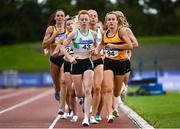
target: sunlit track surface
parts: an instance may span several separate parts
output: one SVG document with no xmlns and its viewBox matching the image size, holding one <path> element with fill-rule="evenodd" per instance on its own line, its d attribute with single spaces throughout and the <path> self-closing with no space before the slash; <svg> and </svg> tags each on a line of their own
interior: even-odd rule
<svg viewBox="0 0 180 129">
<path fill-rule="evenodd" d="M 0 128 L 15 128 L 13 127 L 20 128 L 30 128 L 28 127 L 35 128 L 48 128 L 50 124 L 51 121 L 56 113 L 57 109 L 56 108 L 58 103 L 55 100 L 54 102 L 53 89 L 51 88 L 36 88 L 33 93 L 30 92 L 26 94 L 23 94 L 17 97 L 12 97 L 11 100 L 14 104 L 10 105 L 9 104 L 9 100 L 4 102 L 4 99 L 3 102 L 3 107 L 6 107 L 2 110 L 0 112 L 4 111 L 4 110 L 12 107 L 13 106 L 20 104 L 22 104 L 18 107 L 8 111 L 2 114 L 0 114 Z M 6 102 L 9 106 L 8 107 L 6 106 Z M 25 103 L 25 102 L 29 102 L 30 103 Z M 28 87 L 27 90 L 29 90 Z M 2 102 L 1 100 L 0 104 Z M 21 103 L 24 103 L 24 106 L 23 104 Z M 27 101 L 30 100 L 32 101 Z"/>
<path fill-rule="evenodd" d="M 71 124 L 70 119 L 64 120 L 58 118 L 57 115 L 58 103 L 54 98 L 54 92 L 53 88 L 39 88 L 11 89 L 7 88 L 9 89 L 0 89 L 0 101 L 0 128 L 54 128 L 84 128 L 81 123 L 83 118 L 83 116 L 82 112 L 79 107 L 78 110 L 79 118 L 77 123 L 72 123 Z M 103 120 L 98 124 L 94 125 L 90 124 L 91 125 L 87 128 L 138 128 L 124 113 L 120 111 L 120 117 L 115 120 L 114 123 L 108 124 L 106 120 L 105 111 L 103 108 L 102 114 Z"/>
<path fill-rule="evenodd" d="M 0 107 L 0 112 L 4 109 L 8 108 L 15 105 L 27 100 L 28 99 L 34 96 L 35 95 L 37 95 L 45 90 L 41 89 L 38 89 L 26 88 L 26 90 L 22 89 L 24 90 L 19 89 L 19 90 L 20 91 L 16 90 L 14 92 L 6 94 L 7 95 L 2 95 L 4 96 L 0 97 L 1 98 L 3 99 L 0 99 L 1 109 Z"/>
</svg>

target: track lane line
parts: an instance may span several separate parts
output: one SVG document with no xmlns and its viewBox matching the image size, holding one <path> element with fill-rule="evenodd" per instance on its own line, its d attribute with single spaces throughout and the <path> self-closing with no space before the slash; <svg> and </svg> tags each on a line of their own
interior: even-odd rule
<svg viewBox="0 0 180 129">
<path fill-rule="evenodd" d="M 141 129 L 156 129 L 151 125 L 139 115 L 133 110 L 131 108 L 124 104 L 121 104 L 120 106 L 120 110 L 122 110 L 131 120 L 133 122 Z"/>
<path fill-rule="evenodd" d="M 26 89 L 22 91 L 14 92 L 16 93 L 11 93 L 1 96 L 0 95 L 0 100 L 6 99 L 12 97 L 18 96 L 25 93 L 36 90 L 33 88 L 30 89 Z"/>
<path fill-rule="evenodd" d="M 57 122 L 60 118 L 60 115 L 58 115 L 54 120 L 53 122 L 48 129 L 53 129 Z"/>
<path fill-rule="evenodd" d="M 15 105 L 5 109 L 1 111 L 0 110 L 0 115 L 4 113 L 15 109 L 21 107 L 34 101 L 42 98 L 48 95 L 53 93 L 53 89 L 51 89 L 38 95 L 29 99 Z"/>
</svg>

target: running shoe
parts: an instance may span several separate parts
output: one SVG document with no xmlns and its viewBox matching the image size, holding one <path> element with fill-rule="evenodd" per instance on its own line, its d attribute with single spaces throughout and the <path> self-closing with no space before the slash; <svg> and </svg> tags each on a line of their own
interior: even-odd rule
<svg viewBox="0 0 180 129">
<path fill-rule="evenodd" d="M 96 120 L 94 116 L 90 116 L 90 123 L 93 124 L 98 124 L 100 122 L 96 121 Z"/>
<path fill-rule="evenodd" d="M 114 110 L 113 111 L 112 113 L 114 118 L 120 117 L 119 116 L 119 115 L 118 111 Z"/>
<path fill-rule="evenodd" d="M 60 99 L 59 91 L 55 91 L 54 96 L 57 101 L 61 100 Z"/>
<path fill-rule="evenodd" d="M 64 115 L 64 109 L 63 108 L 59 108 L 58 111 L 59 116 L 60 115 Z"/>
<path fill-rule="evenodd" d="M 81 105 L 83 105 L 83 100 L 84 102 L 83 97 L 80 97 L 76 100 L 78 100 L 78 104 Z"/>
<path fill-rule="evenodd" d="M 82 122 L 82 125 L 85 126 L 89 126 L 89 122 L 88 117 L 85 117 Z"/>
<path fill-rule="evenodd" d="M 113 115 L 109 115 L 107 119 L 108 124 L 109 123 L 113 123 L 114 119 L 113 120 Z"/>
<path fill-rule="evenodd" d="M 80 106 L 84 114 L 84 101 L 83 97 L 79 97 L 81 98 L 77 98 L 77 102 Z"/>
<path fill-rule="evenodd" d="M 75 115 L 73 116 L 72 117 L 71 122 L 76 123 L 78 121 L 78 117 L 79 116 Z"/>
<path fill-rule="evenodd" d="M 60 119 L 67 119 L 67 114 L 65 113 L 62 115 L 60 115 Z"/>
<path fill-rule="evenodd" d="M 73 113 L 72 109 L 69 109 L 67 116 L 67 117 L 72 118 L 73 117 Z"/>
<path fill-rule="evenodd" d="M 97 114 L 95 117 L 96 121 L 101 121 L 102 120 L 101 116 Z"/>
</svg>

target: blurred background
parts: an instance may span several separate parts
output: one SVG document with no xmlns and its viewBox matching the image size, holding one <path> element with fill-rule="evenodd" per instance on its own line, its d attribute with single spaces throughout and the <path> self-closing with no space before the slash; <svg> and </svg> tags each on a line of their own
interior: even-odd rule
<svg viewBox="0 0 180 129">
<path fill-rule="evenodd" d="M 0 7 L 0 25 L 1 29 L 0 34 L 0 45 L 14 44 L 15 43 L 41 40 L 43 36 L 50 16 L 54 11 L 58 9 L 63 9 L 67 15 L 68 14 L 72 16 L 77 15 L 78 11 L 82 9 L 94 9 L 98 12 L 100 20 L 104 22 L 104 17 L 107 12 L 114 10 L 120 10 L 124 13 L 132 27 L 132 29 L 137 36 L 151 36 L 174 35 L 178 35 L 180 32 L 180 22 L 178 22 L 180 19 L 180 2 L 177 0 L 93 0 L 95 1 L 87 0 L 2 0 Z"/>
<path fill-rule="evenodd" d="M 124 13 L 139 43 L 139 48 L 133 50 L 133 53 L 131 61 L 132 65 L 132 70 L 129 83 L 129 94 L 131 90 L 135 93 L 128 95 L 154 95 L 156 97 L 148 96 L 141 98 L 135 96 L 127 98 L 127 104 L 134 109 L 150 122 L 154 127 L 180 127 L 178 123 L 180 114 L 179 110 L 180 106 L 178 97 L 180 97 L 180 27 L 180 0 L 1 0 L 0 9 L 0 88 L 19 87 L 41 87 L 48 86 L 52 87 L 52 81 L 49 73 L 48 56 L 43 55 L 42 47 L 42 42 L 50 16 L 56 9 L 63 9 L 67 15 L 73 16 L 77 14 L 80 9 L 93 9 L 97 11 L 101 21 L 103 22 L 106 12 L 119 10 Z M 163 95 L 162 99 L 159 95 Z"/>
</svg>

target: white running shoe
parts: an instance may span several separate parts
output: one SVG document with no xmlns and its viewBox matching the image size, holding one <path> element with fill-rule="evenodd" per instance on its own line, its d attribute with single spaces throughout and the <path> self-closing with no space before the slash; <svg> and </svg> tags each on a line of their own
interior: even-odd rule
<svg viewBox="0 0 180 129">
<path fill-rule="evenodd" d="M 60 115 L 60 119 L 67 119 L 67 113 L 62 114 L 64 115 Z"/>
<path fill-rule="evenodd" d="M 96 121 L 96 120 L 94 116 L 90 116 L 90 123 L 93 124 L 98 124 L 100 122 Z"/>
<path fill-rule="evenodd" d="M 58 111 L 59 116 L 60 115 L 64 115 L 64 109 L 63 108 L 59 108 Z"/>
<path fill-rule="evenodd" d="M 115 118 L 119 117 L 119 115 L 118 111 L 114 110 L 113 109 L 112 115 L 113 113 L 113 118 Z"/>
<path fill-rule="evenodd" d="M 83 105 L 84 102 L 82 101 L 84 101 L 83 98 L 84 97 L 77 97 L 77 99 L 76 99 L 78 104 L 81 105 Z"/>
<path fill-rule="evenodd" d="M 78 117 L 79 116 L 75 115 L 73 116 L 72 117 L 71 122 L 76 123 L 78 121 Z"/>
<path fill-rule="evenodd" d="M 70 111 L 68 112 L 67 117 L 72 118 L 73 116 L 73 111 L 72 110 L 68 110 Z"/>
<path fill-rule="evenodd" d="M 82 122 L 82 125 L 85 126 L 89 126 L 89 122 L 88 117 L 85 117 Z"/>
<path fill-rule="evenodd" d="M 109 115 L 108 118 L 107 122 L 109 123 L 113 123 L 114 119 L 113 120 L 113 115 Z"/>
<path fill-rule="evenodd" d="M 83 97 L 78 97 L 80 98 L 77 97 L 76 101 L 80 106 L 83 112 L 84 112 L 84 101 Z"/>
</svg>

